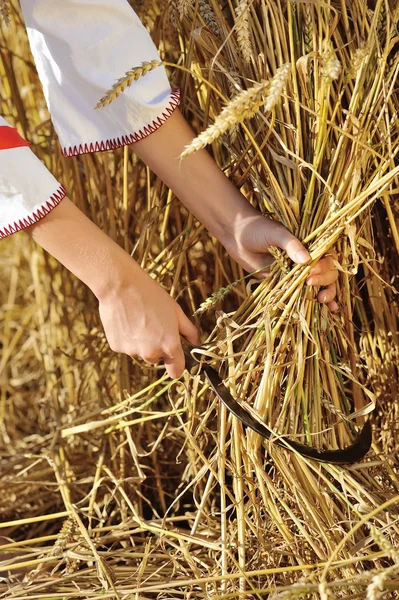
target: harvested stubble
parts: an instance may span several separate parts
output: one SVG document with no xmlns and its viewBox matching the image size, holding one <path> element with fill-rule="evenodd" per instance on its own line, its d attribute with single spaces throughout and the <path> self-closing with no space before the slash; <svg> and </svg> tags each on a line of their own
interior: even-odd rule
<svg viewBox="0 0 399 600">
<path fill-rule="evenodd" d="M 1 397 L 1 522 L 11 541 L 4 551 L 24 553 L 26 583 L 11 579 L 1 584 L 2 597 L 23 598 L 209 598 L 397 598 L 399 588 L 398 523 L 398 308 L 396 300 L 399 243 L 394 196 L 398 194 L 398 41 L 395 27 L 399 10 L 385 1 L 295 2 L 244 1 L 224 4 L 174 1 L 176 31 L 164 17 L 170 8 L 165 2 L 134 3 L 162 48 L 164 59 L 179 66 L 170 72 L 184 92 L 183 109 L 199 131 L 213 126 L 233 95 L 265 81 L 265 91 L 280 66 L 291 65 L 280 100 L 270 113 L 260 106 L 254 116 L 235 126 L 234 119 L 211 147 L 216 160 L 262 211 L 281 221 L 306 242 L 315 260 L 333 247 L 340 253 L 339 315 L 326 314 L 303 283 L 309 267 L 292 267 L 276 252 L 270 278 L 254 288 L 226 255 L 151 174 L 128 151 L 65 160 L 57 153 L 15 6 L 9 30 L 2 30 L 0 73 L 6 87 L 0 107 L 32 141 L 40 157 L 68 186 L 75 202 L 145 266 L 192 315 L 211 294 L 221 312 L 205 312 L 199 320 L 233 394 L 249 404 L 276 432 L 325 447 L 344 445 L 353 437 L 347 415 L 377 399 L 373 451 L 363 463 L 345 468 L 314 464 L 267 445 L 230 418 L 198 378 L 186 378 L 184 386 L 167 381 L 158 370 L 145 370 L 125 357 L 112 357 L 103 339 L 93 299 L 68 273 L 31 246 L 21 234 L 3 242 Z M 243 32 L 247 13 L 249 32 Z"/>
</svg>

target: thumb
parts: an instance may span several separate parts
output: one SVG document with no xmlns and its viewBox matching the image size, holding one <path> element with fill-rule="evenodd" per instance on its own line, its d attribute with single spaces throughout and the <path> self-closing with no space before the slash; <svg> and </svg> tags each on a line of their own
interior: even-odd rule
<svg viewBox="0 0 399 600">
<path fill-rule="evenodd" d="M 286 251 L 288 255 L 295 263 L 299 264 L 303 264 L 308 262 L 311 258 L 310 254 L 306 249 L 304 245 L 292 234 L 288 230 L 284 228 L 281 232 L 276 246 Z"/>
</svg>

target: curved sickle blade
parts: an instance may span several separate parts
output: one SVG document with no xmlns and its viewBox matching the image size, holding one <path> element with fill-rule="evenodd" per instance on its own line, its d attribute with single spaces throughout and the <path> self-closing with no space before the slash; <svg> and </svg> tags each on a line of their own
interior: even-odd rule
<svg viewBox="0 0 399 600">
<path fill-rule="evenodd" d="M 330 450 L 320 450 L 291 440 L 280 438 L 273 439 L 273 443 L 286 449 L 296 451 L 303 456 L 321 462 L 336 464 L 347 464 L 356 462 L 363 458 L 370 448 L 372 441 L 372 431 L 369 419 L 364 425 L 358 436 L 352 444 L 344 449 Z M 270 431 L 250 414 L 233 398 L 228 390 L 222 382 L 216 370 L 206 365 L 203 370 L 213 390 L 218 397 L 229 410 L 233 414 L 246 426 L 250 428 L 267 440 L 272 436 Z"/>
<path fill-rule="evenodd" d="M 362 459 L 370 449 L 372 441 L 372 430 L 370 421 L 368 419 L 359 434 L 353 443 L 344 449 L 330 450 L 321 450 L 290 440 L 283 438 L 277 438 L 273 440 L 275 444 L 286 449 L 297 452 L 303 456 L 321 462 L 333 464 L 348 464 L 356 462 Z M 216 370 L 205 364 L 202 369 L 211 387 L 218 397 L 233 415 L 237 417 L 242 423 L 260 435 L 265 439 L 270 439 L 271 435 L 271 431 L 258 421 L 241 406 L 232 396 L 221 380 Z M 183 338 L 181 338 L 183 348 L 186 359 L 187 368 L 198 367 L 198 363 L 193 358 L 191 354 L 192 346 Z"/>
</svg>

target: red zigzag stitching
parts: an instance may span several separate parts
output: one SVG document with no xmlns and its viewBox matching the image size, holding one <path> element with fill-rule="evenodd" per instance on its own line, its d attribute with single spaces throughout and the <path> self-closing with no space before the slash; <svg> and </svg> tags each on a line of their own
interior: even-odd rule
<svg viewBox="0 0 399 600">
<path fill-rule="evenodd" d="M 146 137 L 158 129 L 172 114 L 180 102 L 180 90 L 176 90 L 171 93 L 171 101 L 165 112 L 158 119 L 153 121 L 152 125 L 150 124 L 145 127 L 137 133 L 125 135 L 120 137 L 111 139 L 104 141 L 70 147 L 65 147 L 62 149 L 62 153 L 65 157 L 69 157 L 101 151 L 113 150 L 138 141 Z"/>
<path fill-rule="evenodd" d="M 145 127 L 137 133 L 127 135 L 105 141 L 81 145 L 62 149 L 63 156 L 69 157 L 99 151 L 103 151 L 115 149 L 140 140 L 157 130 L 171 115 L 180 102 L 180 90 L 176 90 L 171 93 L 171 101 L 165 112 L 152 124 Z M 49 213 L 52 209 L 56 207 L 66 195 L 66 190 L 62 184 L 58 189 L 37 211 L 13 224 L 7 226 L 0 230 L 0 239 L 7 237 L 19 231 L 32 225 L 37 222 Z"/>
<path fill-rule="evenodd" d="M 37 210 L 26 217 L 0 230 L 0 240 L 30 226 L 37 222 L 49 213 L 52 209 L 56 207 L 66 195 L 66 190 L 63 185 L 60 185 L 56 192 L 43 204 Z"/>
</svg>

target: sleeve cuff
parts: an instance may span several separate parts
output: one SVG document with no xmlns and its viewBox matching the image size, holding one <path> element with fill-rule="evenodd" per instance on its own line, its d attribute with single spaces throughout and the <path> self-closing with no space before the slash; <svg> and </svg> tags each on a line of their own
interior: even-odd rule
<svg viewBox="0 0 399 600">
<path fill-rule="evenodd" d="M 66 190 L 51 174 L 36 156 L 26 146 L 8 149 L 0 150 L 0 239 L 7 237 L 38 222 L 57 206 L 66 195 Z"/>
<path fill-rule="evenodd" d="M 16 221 L 8 224 L 0 228 L 0 239 L 5 238 L 15 233 L 31 226 L 38 222 L 44 217 L 64 199 L 66 195 L 66 190 L 61 184 L 56 191 L 43 203 L 30 213 Z"/>
<path fill-rule="evenodd" d="M 173 113 L 180 104 L 180 89 L 170 92 L 170 97 L 164 108 L 160 110 L 160 115 L 150 122 L 141 128 L 133 132 L 129 132 L 106 139 L 91 140 L 80 143 L 79 145 L 67 146 L 62 147 L 62 153 L 65 157 L 69 157 L 96 152 L 101 152 L 115 149 L 132 144 L 141 140 L 157 130 Z"/>
</svg>

